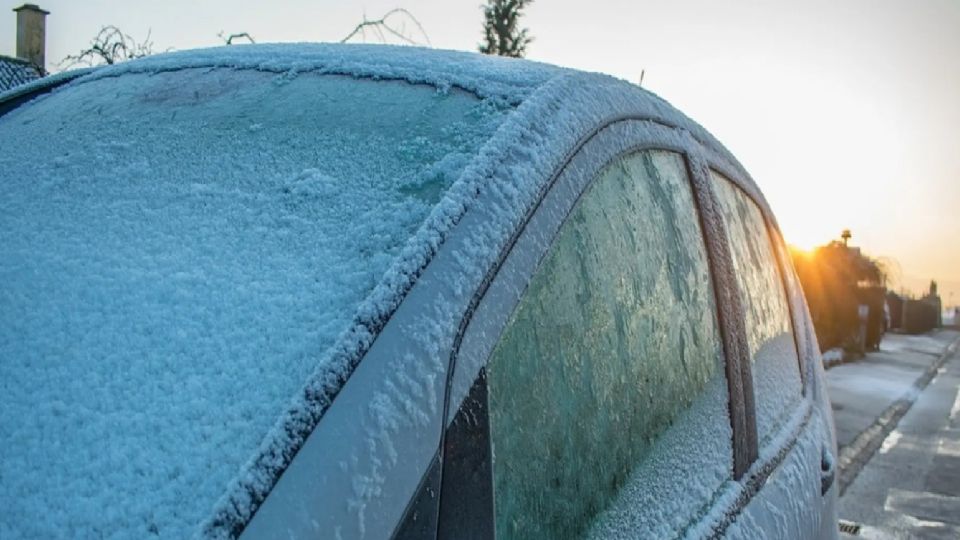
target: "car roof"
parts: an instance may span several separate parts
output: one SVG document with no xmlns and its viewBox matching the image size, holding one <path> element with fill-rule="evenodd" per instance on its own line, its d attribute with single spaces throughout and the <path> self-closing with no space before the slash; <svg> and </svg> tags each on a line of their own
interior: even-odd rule
<svg viewBox="0 0 960 540">
<path fill-rule="evenodd" d="M 225 68 L 248 69 L 280 73 L 316 72 L 386 80 L 403 80 L 408 82 L 428 84 L 441 88 L 455 86 L 484 97 L 503 97 L 517 103 L 546 82 L 571 70 L 541 63 L 461 52 L 403 46 L 351 44 L 301 43 L 297 44 L 250 44 L 181 51 L 151 56 L 105 67 L 92 74 L 91 78 L 118 76 L 127 73 L 153 72 L 193 68 Z"/>
<path fill-rule="evenodd" d="M 457 88 L 470 92 L 483 99 L 498 99 L 513 105 L 536 101 L 545 102 L 556 101 L 583 88 L 590 88 L 594 95 L 592 100 L 571 111 L 573 123 L 583 128 L 624 116 L 642 117 L 687 132 L 702 145 L 714 152 L 742 178 L 734 180 L 757 199 L 764 199 L 749 175 L 730 152 L 706 130 L 656 94 L 631 83 L 604 74 L 587 72 L 523 59 L 510 58 L 466 52 L 391 45 L 322 43 L 291 43 L 287 44 L 247 44 L 165 53 L 102 67 L 75 78 L 77 83 L 134 73 L 147 73 L 196 68 L 218 68 L 249 69 L 280 74 L 306 72 L 341 75 L 378 80 L 397 80 L 434 86 L 440 91 Z"/>
</svg>

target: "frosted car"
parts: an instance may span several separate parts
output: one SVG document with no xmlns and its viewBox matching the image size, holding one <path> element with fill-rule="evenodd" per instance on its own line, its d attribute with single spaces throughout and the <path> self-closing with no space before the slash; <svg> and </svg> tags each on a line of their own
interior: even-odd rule
<svg viewBox="0 0 960 540">
<path fill-rule="evenodd" d="M 374 46 L 260 45 L 171 53 L 35 83 L 0 97 L 0 538 L 161 538 L 502 539 L 728 537 L 753 538 L 836 538 L 833 429 L 817 349 L 804 299 L 769 207 L 751 177 L 711 135 L 659 98 L 622 80 L 530 62 L 460 53 Z"/>
</svg>

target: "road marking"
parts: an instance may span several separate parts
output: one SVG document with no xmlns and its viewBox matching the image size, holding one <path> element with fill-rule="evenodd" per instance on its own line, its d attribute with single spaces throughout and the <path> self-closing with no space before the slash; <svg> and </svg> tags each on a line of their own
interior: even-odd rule
<svg viewBox="0 0 960 540">
<path fill-rule="evenodd" d="M 879 454 L 885 454 L 898 444 L 902 437 L 902 433 L 898 430 L 894 429 L 884 440 L 879 450 Z"/>
<path fill-rule="evenodd" d="M 960 457 L 960 440 L 950 440 L 952 439 L 940 438 L 936 454 L 941 455 L 955 457 Z"/>
<path fill-rule="evenodd" d="M 887 512 L 895 512 L 910 516 L 919 521 L 919 525 L 924 527 L 943 528 L 960 532 L 960 528 L 955 527 L 960 524 L 960 514 L 956 511 L 960 506 L 960 497 L 954 497 L 928 492 L 919 492 L 890 488 L 884 507 Z"/>
<path fill-rule="evenodd" d="M 955 420 L 958 414 L 960 414 L 960 390 L 958 390 L 956 398 L 951 409 L 949 417 L 951 421 Z"/>
</svg>

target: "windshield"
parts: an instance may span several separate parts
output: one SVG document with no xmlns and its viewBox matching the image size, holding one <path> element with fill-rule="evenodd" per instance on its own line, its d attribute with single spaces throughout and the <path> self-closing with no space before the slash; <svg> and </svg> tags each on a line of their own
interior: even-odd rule
<svg viewBox="0 0 960 540">
<path fill-rule="evenodd" d="M 169 72 L 132 74 L 75 83 L 0 117 L 0 445 L 0 537 L 190 537 L 310 376 L 322 370 L 337 337 L 349 327 L 356 310 L 507 112 L 462 91 L 310 73 L 273 73 L 224 69 L 187 69 Z"/>
</svg>

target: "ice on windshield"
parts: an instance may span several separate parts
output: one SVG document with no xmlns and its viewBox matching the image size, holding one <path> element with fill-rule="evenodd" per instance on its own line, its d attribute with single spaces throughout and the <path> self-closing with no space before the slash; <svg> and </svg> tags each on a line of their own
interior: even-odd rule
<svg viewBox="0 0 960 540">
<path fill-rule="evenodd" d="M 76 83 L 0 118 L 0 412 L 0 537 L 191 537 L 312 373 L 323 371 L 327 352 L 410 239 L 508 112 L 461 90 L 328 75 L 197 68 L 166 72 L 130 74 Z"/>
</svg>

